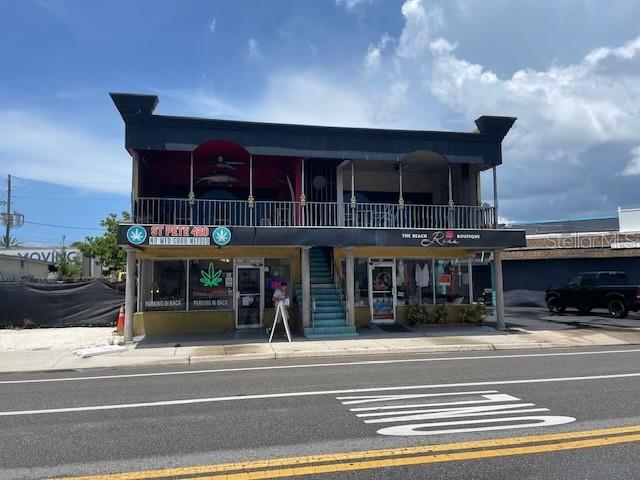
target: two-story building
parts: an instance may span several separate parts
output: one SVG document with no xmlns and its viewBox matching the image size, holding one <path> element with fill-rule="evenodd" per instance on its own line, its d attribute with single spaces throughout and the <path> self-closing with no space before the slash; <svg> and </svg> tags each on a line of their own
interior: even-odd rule
<svg viewBox="0 0 640 480">
<path fill-rule="evenodd" d="M 410 304 L 470 303 L 473 299 L 471 260 L 476 250 L 494 250 L 498 271 L 501 248 L 524 246 L 524 231 L 497 229 L 497 193 L 495 189 L 495 168 L 502 162 L 501 145 L 515 118 L 483 116 L 476 120 L 477 130 L 471 133 L 346 128 L 276 124 L 180 117 L 153 114 L 159 99 L 154 95 L 110 94 L 126 125 L 125 146 L 132 159 L 132 224 L 120 224 L 118 242 L 127 249 L 126 335 L 204 332 L 269 326 L 274 316 L 272 293 L 285 281 L 293 298 L 290 315 L 307 337 L 356 335 L 356 326 L 368 323 L 392 323 L 403 320 Z M 494 200 L 492 206 L 480 200 L 480 171 L 494 169 Z"/>
</svg>

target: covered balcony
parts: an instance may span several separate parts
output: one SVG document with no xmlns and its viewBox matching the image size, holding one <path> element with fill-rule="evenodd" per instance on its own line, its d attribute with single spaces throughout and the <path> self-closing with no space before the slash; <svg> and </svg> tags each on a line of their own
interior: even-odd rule
<svg viewBox="0 0 640 480">
<path fill-rule="evenodd" d="M 384 161 L 318 159 L 248 155 L 241 145 L 225 141 L 215 141 L 201 145 L 191 153 L 181 152 L 145 155 L 141 160 L 138 172 L 138 196 L 134 200 L 134 221 L 141 224 L 214 225 L 259 227 L 330 227 L 388 229 L 495 229 L 496 219 L 494 206 L 480 204 L 477 185 L 478 169 L 471 165 L 450 164 L 443 156 L 430 151 L 413 152 L 394 162 Z"/>
</svg>

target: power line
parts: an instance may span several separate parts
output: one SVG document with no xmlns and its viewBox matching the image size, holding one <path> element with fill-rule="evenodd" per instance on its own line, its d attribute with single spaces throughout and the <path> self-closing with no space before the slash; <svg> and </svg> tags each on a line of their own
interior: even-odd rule
<svg viewBox="0 0 640 480">
<path fill-rule="evenodd" d="M 41 226 L 61 228 L 69 229 L 86 230 L 103 231 L 107 229 L 105 228 L 88 227 L 68 226 L 53 224 L 49 224 L 36 222 L 26 221 L 23 223 L 27 224 Z"/>
</svg>

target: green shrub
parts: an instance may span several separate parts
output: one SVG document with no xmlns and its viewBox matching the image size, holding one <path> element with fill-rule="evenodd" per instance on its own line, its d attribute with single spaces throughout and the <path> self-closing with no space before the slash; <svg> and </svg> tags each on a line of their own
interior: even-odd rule
<svg viewBox="0 0 640 480">
<path fill-rule="evenodd" d="M 428 311 L 426 308 L 416 305 L 409 305 L 407 312 L 407 318 L 409 322 L 413 325 L 418 326 L 430 323 L 430 316 Z"/>
<path fill-rule="evenodd" d="M 484 304 L 474 304 L 472 305 L 466 305 L 461 308 L 460 314 L 460 318 L 461 322 L 473 324 L 477 325 L 481 325 L 483 321 L 486 314 L 486 308 Z"/>
<path fill-rule="evenodd" d="M 449 316 L 448 313 L 449 313 L 445 305 L 437 305 L 432 311 L 432 315 L 433 321 L 432 323 L 440 324 L 444 324 L 448 323 Z"/>
</svg>

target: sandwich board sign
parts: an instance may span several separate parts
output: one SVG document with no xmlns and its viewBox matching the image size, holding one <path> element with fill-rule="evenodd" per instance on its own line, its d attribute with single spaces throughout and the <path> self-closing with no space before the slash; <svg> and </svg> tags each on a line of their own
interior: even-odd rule
<svg viewBox="0 0 640 480">
<path fill-rule="evenodd" d="M 276 327 L 280 318 L 284 326 L 286 332 L 287 338 L 289 343 L 291 343 L 291 336 L 289 327 L 288 322 L 288 315 L 286 307 L 286 301 L 282 300 L 277 302 L 275 315 L 269 339 L 269 343 L 271 343 L 273 338 Z"/>
</svg>

